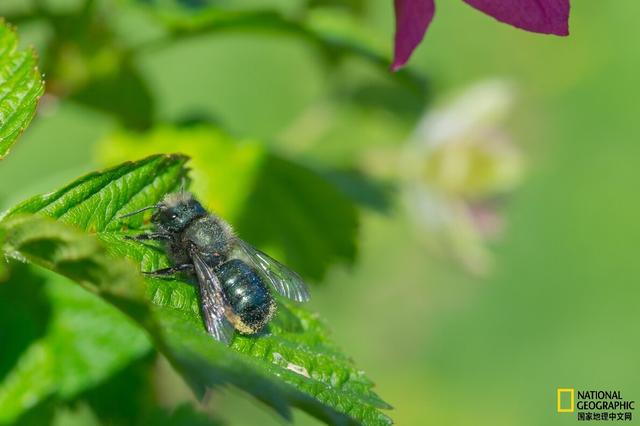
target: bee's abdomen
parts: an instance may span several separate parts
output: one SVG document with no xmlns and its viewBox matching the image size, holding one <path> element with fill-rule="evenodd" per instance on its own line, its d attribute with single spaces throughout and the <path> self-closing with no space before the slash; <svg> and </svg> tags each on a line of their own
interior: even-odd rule
<svg viewBox="0 0 640 426">
<path fill-rule="evenodd" d="M 260 330 L 271 318 L 275 310 L 275 303 L 265 283 L 259 274 L 244 262 L 238 259 L 232 259 L 220 265 L 216 272 L 229 303 L 240 321 L 233 325 L 240 331 L 246 333 L 254 333 Z"/>
</svg>

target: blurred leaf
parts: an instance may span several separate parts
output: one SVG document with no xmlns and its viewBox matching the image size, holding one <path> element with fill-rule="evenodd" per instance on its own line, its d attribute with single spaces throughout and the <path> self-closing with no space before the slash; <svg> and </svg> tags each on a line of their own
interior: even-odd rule
<svg viewBox="0 0 640 426">
<path fill-rule="evenodd" d="M 220 425 L 223 423 L 212 419 L 204 413 L 196 411 L 194 409 L 191 405 L 183 404 L 176 408 L 171 412 L 167 412 L 167 410 L 159 409 L 155 412 L 147 423 L 157 426 L 211 426 Z"/>
<path fill-rule="evenodd" d="M 153 95 L 146 82 L 135 67 L 125 61 L 115 73 L 91 80 L 88 84 L 71 95 L 71 99 L 85 105 L 113 116 L 121 122 L 126 127 L 138 129 L 147 129 L 152 123 L 155 106 L 153 99 Z"/>
<path fill-rule="evenodd" d="M 0 258 L 0 283 L 4 282 L 6 280 L 8 273 L 8 266 L 5 258 Z"/>
<path fill-rule="evenodd" d="M 429 101 L 426 90 L 418 97 L 413 91 L 400 88 L 381 79 L 375 80 L 371 77 L 365 78 L 361 75 L 342 80 L 334 90 L 335 98 L 347 104 L 351 103 L 360 110 L 366 112 L 380 110 L 406 120 L 413 125 L 420 117 Z"/>
<path fill-rule="evenodd" d="M 43 285 L 45 280 L 42 276 L 31 272 L 25 265 L 16 264 L 11 274 L 11 280 L 0 285 L 0 336 L 0 342 L 2 342 L 2 349 L 0 353 L 0 378 L 5 377 L 17 361 L 20 356 L 32 342 L 41 338 L 45 335 L 48 321 L 51 313 L 50 304 L 44 291 Z M 15 284 L 16 279 L 24 281 L 22 285 Z M 12 324 L 19 325 L 19 333 L 15 327 L 8 326 Z"/>
<path fill-rule="evenodd" d="M 51 422 L 51 426 L 102 426 L 103 424 L 87 404 L 83 402 L 79 402 L 72 405 L 57 406 Z"/>
<path fill-rule="evenodd" d="M 44 69 L 48 78 L 48 93 L 60 97 L 69 99 L 112 116 L 125 126 L 140 129 L 150 126 L 154 114 L 155 106 L 153 94 L 121 39 L 114 32 L 115 21 L 101 8 L 89 4 L 63 13 L 47 13 L 47 21 L 52 33 L 44 53 Z"/>
<path fill-rule="evenodd" d="M 408 69 L 393 74 L 389 72 L 390 59 L 388 42 L 378 40 L 375 33 L 366 30 L 361 21 L 355 19 L 350 15 L 337 10 L 321 9 L 308 10 L 303 18 L 292 18 L 274 10 L 230 10 L 217 4 L 195 7 L 187 7 L 181 2 L 170 1 L 144 5 L 146 9 L 162 23 L 169 31 L 168 39 L 160 40 L 161 44 L 179 39 L 220 32 L 253 32 L 292 36 L 306 41 L 319 50 L 327 63 L 334 63 L 346 57 L 358 57 L 372 64 L 384 72 L 388 77 L 408 86 L 418 93 L 424 93 L 426 85 L 424 78 Z M 128 0 L 135 5 L 148 2 Z"/>
<path fill-rule="evenodd" d="M 112 426 L 156 424 L 148 421 L 150 415 L 154 414 L 157 407 L 153 376 L 156 357 L 154 353 L 147 356 L 134 360 L 126 368 L 122 369 L 105 381 L 79 395 L 77 400 L 87 404 L 103 424 Z"/>
<path fill-rule="evenodd" d="M 38 100 L 44 91 L 44 87 L 36 63 L 35 53 L 30 50 L 17 50 L 18 40 L 15 32 L 0 17 L 0 159 L 4 158 L 8 153 L 11 147 L 30 122 L 35 113 Z"/>
<path fill-rule="evenodd" d="M 9 281 L 0 286 L 0 335 L 2 343 L 0 358 L 0 424 L 11 423 L 24 412 L 54 395 L 68 400 L 81 391 L 99 383 L 132 360 L 139 357 L 150 349 L 148 338 L 121 313 L 108 304 L 57 275 L 35 271 L 25 266 L 13 268 Z"/>
<path fill-rule="evenodd" d="M 155 152 L 172 151 L 177 147 L 192 158 L 193 191 L 212 209 L 233 224 L 242 238 L 282 259 L 300 273 L 315 280 L 320 280 L 332 264 L 338 261 L 352 262 L 355 256 L 358 219 L 356 207 L 339 190 L 314 171 L 268 152 L 261 143 L 251 140 L 235 140 L 209 125 L 196 125 L 186 128 L 160 127 L 148 134 L 120 133 L 102 143 L 99 157 L 111 165 L 127 158 L 140 158 Z"/>
<path fill-rule="evenodd" d="M 49 397 L 33 406 L 26 411 L 16 420 L 11 423 L 12 426 L 23 426 L 46 425 L 51 425 L 55 416 L 56 409 L 59 402 L 53 397 Z"/>
<path fill-rule="evenodd" d="M 355 202 L 363 206 L 382 213 L 389 213 L 392 206 L 392 198 L 396 188 L 392 183 L 379 181 L 368 176 L 356 169 L 348 169 L 336 170 L 330 169 L 323 172 L 325 177 Z"/>
<path fill-rule="evenodd" d="M 246 203 L 246 207 L 235 224 L 240 235 L 246 235 L 254 244 L 265 247 L 281 248 L 288 264 L 306 275 L 315 279 L 321 279 L 334 261 L 340 260 L 352 262 L 356 254 L 356 239 L 358 228 L 358 220 L 356 208 L 340 191 L 316 173 L 300 165 L 270 154 L 262 164 L 256 183 Z"/>
<path fill-rule="evenodd" d="M 231 349 L 209 337 L 202 324 L 196 292 L 192 283 L 179 280 L 146 279 L 146 298 L 152 302 L 155 322 L 151 322 L 135 297 L 138 286 L 136 277 L 131 277 L 125 261 L 116 257 L 127 257 L 139 263 L 142 270 L 154 269 L 169 264 L 162 250 L 155 247 L 124 239 L 123 222 L 116 215 L 159 201 L 166 192 L 180 185 L 185 158 L 180 156 L 154 156 L 135 163 L 127 163 L 104 172 L 88 175 L 53 194 L 35 197 L 21 204 L 0 222 L 0 235 L 4 235 L 4 253 L 15 258 L 25 258 L 68 276 L 111 301 L 145 327 L 153 337 L 157 348 L 166 356 L 200 397 L 209 386 L 227 383 L 234 384 L 273 407 L 284 417 L 290 418 L 289 406 L 296 406 L 329 423 L 381 425 L 390 424 L 390 419 L 377 409 L 389 407 L 371 389 L 372 383 L 332 343 L 324 326 L 314 315 L 288 301 L 281 301 L 279 312 L 266 331 L 257 336 L 236 336 Z M 107 255 L 93 237 L 83 234 L 79 231 L 95 232 L 111 255 Z M 20 216 L 28 212 L 58 218 L 57 222 L 34 216 Z M 141 220 L 130 220 L 130 226 L 140 226 Z M 73 224 L 81 230 L 75 230 L 61 222 Z"/>
<path fill-rule="evenodd" d="M 131 363 L 108 380 L 78 396 L 78 400 L 73 402 L 87 405 L 103 425 L 116 426 L 144 425 L 167 426 L 212 426 L 222 424 L 205 413 L 196 411 L 191 404 L 185 403 L 172 410 L 160 407 L 156 397 L 157 390 L 154 376 L 157 356 L 146 356 Z"/>
<path fill-rule="evenodd" d="M 355 14 L 361 14 L 365 12 L 367 3 L 365 0 L 308 0 L 309 8 L 326 7 L 332 7 L 337 8 L 346 9 L 350 11 Z"/>
</svg>

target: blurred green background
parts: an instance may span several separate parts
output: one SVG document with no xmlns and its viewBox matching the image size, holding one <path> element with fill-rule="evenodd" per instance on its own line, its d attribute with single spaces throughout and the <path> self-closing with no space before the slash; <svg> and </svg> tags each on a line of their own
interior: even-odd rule
<svg viewBox="0 0 640 426">
<path fill-rule="evenodd" d="M 294 38 L 266 34 L 224 33 L 204 36 L 145 51 L 136 61 L 157 101 L 155 117 L 170 122 L 195 113 L 211 117 L 235 135 L 261 139 L 277 150 L 319 167 L 341 167 L 355 164 L 367 170 L 371 151 L 398 152 L 414 130 L 421 111 L 456 90 L 488 78 L 506 78 L 518 87 L 517 103 L 507 126 L 528 163 L 526 177 L 505 206 L 507 229 L 500 241 L 491 245 L 495 266 L 484 276 L 473 275 L 425 249 L 397 196 L 392 195 L 387 211 L 363 208 L 358 257 L 353 267 L 333 267 L 321 285 L 313 286 L 311 307 L 326 319 L 338 343 L 376 383 L 378 393 L 395 407 L 390 414 L 397 424 L 500 425 L 574 424 L 576 417 L 555 412 L 555 388 L 619 389 L 629 399 L 640 398 L 638 284 L 640 149 L 640 90 L 638 86 L 640 27 L 636 24 L 640 3 L 633 0 L 610 2 L 573 2 L 570 38 L 554 38 L 526 33 L 498 23 L 460 2 L 440 1 L 433 25 L 411 62 L 411 71 L 426 76 L 430 101 L 418 105 L 401 85 L 388 84 L 383 91 L 367 93 L 381 97 L 374 108 L 344 101 L 325 115 L 324 103 L 385 79 L 384 73 L 358 61 L 327 72 L 308 45 Z M 53 108 L 45 97 L 42 112 L 0 166 L 0 204 L 4 208 L 32 194 L 52 190 L 83 173 L 101 166 L 95 155 L 97 143 L 118 126 L 112 118 L 63 100 Z M 217 416 L 231 424 L 282 424 L 271 411 L 233 390 L 215 393 L 209 402 Z M 392 33 L 392 1 L 363 3 L 359 18 L 389 48 Z M 115 17 L 121 32 L 131 39 L 147 37 L 142 17 L 133 12 Z M 40 52 L 48 31 L 36 23 L 16 23 L 24 45 L 33 43 Z M 168 406 L 190 397 L 187 388 L 176 384 L 159 387 Z M 321 122 L 329 117 L 330 129 L 317 138 L 298 139 L 299 127 Z M 284 0 L 262 4 L 290 10 L 300 6 Z M 296 411 L 295 424 L 316 424 L 314 419 Z M 165 371 L 169 384 L 180 380 Z M 74 7 L 74 1 L 63 1 L 59 7 Z"/>
</svg>

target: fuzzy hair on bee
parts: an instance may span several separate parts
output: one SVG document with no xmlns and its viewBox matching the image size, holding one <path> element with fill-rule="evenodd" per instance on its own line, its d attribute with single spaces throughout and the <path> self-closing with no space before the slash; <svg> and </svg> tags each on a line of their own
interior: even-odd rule
<svg viewBox="0 0 640 426">
<path fill-rule="evenodd" d="M 228 223 L 215 214 L 207 211 L 191 193 L 182 191 L 168 194 L 156 205 L 147 207 L 122 216 L 128 217 L 149 209 L 155 210 L 151 218 L 153 231 L 131 237 L 135 240 L 153 240 L 162 242 L 172 267 L 144 273 L 165 278 L 182 272 L 197 278 L 202 315 L 207 331 L 218 340 L 228 344 L 232 340 L 235 329 L 244 334 L 255 334 L 266 326 L 276 312 L 277 304 L 271 292 L 272 288 L 281 295 L 298 302 L 309 301 L 309 291 L 300 276 L 286 266 L 237 237 Z"/>
</svg>

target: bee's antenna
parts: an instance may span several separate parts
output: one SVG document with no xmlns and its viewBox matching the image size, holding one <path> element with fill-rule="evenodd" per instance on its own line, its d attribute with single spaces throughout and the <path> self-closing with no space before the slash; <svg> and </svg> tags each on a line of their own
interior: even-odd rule
<svg viewBox="0 0 640 426">
<path fill-rule="evenodd" d="M 157 206 L 155 205 L 150 206 L 144 207 L 135 211 L 119 216 L 117 219 L 121 219 L 129 217 L 135 215 L 144 211 L 157 208 Z"/>
<path fill-rule="evenodd" d="M 180 189 L 180 193 L 183 194 L 185 193 L 186 183 L 186 178 L 183 174 L 181 181 Z"/>
</svg>

